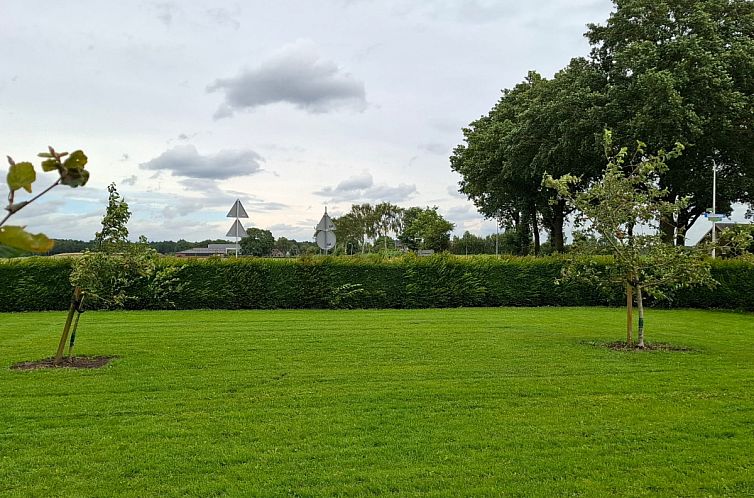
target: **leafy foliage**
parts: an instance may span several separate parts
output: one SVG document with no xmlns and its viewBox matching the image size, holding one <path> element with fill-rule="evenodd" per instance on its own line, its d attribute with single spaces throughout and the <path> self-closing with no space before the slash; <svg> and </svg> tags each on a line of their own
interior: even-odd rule
<svg viewBox="0 0 754 498">
<path fill-rule="evenodd" d="M 754 193 L 754 150 L 751 146 L 754 136 L 754 35 L 754 3 L 746 0 L 615 0 L 616 8 L 605 24 L 591 24 L 586 35 L 593 47 L 591 60 L 609 79 L 604 123 L 615 131 L 617 142 L 627 146 L 632 137 L 642 137 L 652 150 L 670 147 L 678 141 L 687 147 L 682 156 L 669 158 L 666 169 L 659 174 L 668 201 L 685 199 L 685 205 L 672 217 L 663 218 L 662 228 L 667 242 L 677 237 L 677 244 L 682 245 L 684 233 L 712 203 L 712 161 L 718 164 L 717 204 L 721 212 L 730 212 L 732 201 L 752 202 Z"/>
<path fill-rule="evenodd" d="M 660 175 L 667 170 L 666 161 L 679 156 L 684 147 L 680 144 L 672 151 L 649 155 L 644 150 L 645 145 L 640 142 L 632 156 L 624 146 L 612 157 L 612 133 L 605 131 L 605 146 L 608 162 L 603 177 L 587 185 L 584 190 L 574 191 L 571 185 L 578 185 L 581 181 L 573 175 L 565 175 L 558 179 L 546 174 L 543 184 L 555 189 L 578 212 L 577 225 L 589 235 L 595 236 L 609 248 L 613 258 L 612 264 L 602 268 L 595 267 L 592 260 L 575 259 L 566 268 L 564 275 L 565 279 L 584 279 L 596 285 L 609 282 L 616 282 L 635 289 L 640 313 L 639 330 L 639 346 L 643 348 L 643 291 L 656 298 L 667 299 L 671 292 L 683 287 L 701 284 L 714 285 L 709 265 L 701 251 L 672 245 L 663 242 L 659 229 L 660 220 L 675 215 L 688 204 L 686 199 L 667 200 L 667 189 L 660 187 Z"/>
<path fill-rule="evenodd" d="M 651 150 L 669 149 L 679 142 L 687 148 L 682 156 L 667 157 L 667 168 L 657 174 L 667 202 L 685 201 L 673 215 L 662 215 L 660 224 L 663 240 L 683 246 L 685 233 L 712 203 L 712 166 L 718 164 L 717 204 L 720 212 L 729 213 L 733 202 L 754 202 L 754 77 L 754 2 L 747 0 L 614 0 L 615 8 L 605 24 L 591 24 L 586 35 L 592 47 L 590 59 L 574 59 L 550 80 L 531 70 L 520 84 L 506 90 L 491 111 L 463 129 L 464 143 L 456 147 L 450 159 L 452 169 L 462 176 L 460 188 L 488 218 L 501 219 L 525 238 L 533 239 L 535 253 L 539 253 L 539 227 L 547 228 L 556 251 L 563 252 L 563 223 L 571 208 L 560 202 L 551 202 L 558 197 L 539 181 L 545 171 L 556 177 L 571 174 L 583 178 L 584 185 L 601 175 L 603 163 L 600 147 L 601 130 L 606 127 L 614 130 L 616 143 L 631 147 L 634 137 L 643 137 Z"/>
<path fill-rule="evenodd" d="M 240 242 L 241 253 L 245 255 L 260 256 L 270 256 L 275 245 L 275 241 L 271 231 L 257 228 L 249 228 L 247 231 L 247 236 L 242 238 Z"/>
<path fill-rule="evenodd" d="M 602 129 L 600 109 L 603 104 L 604 77 L 584 59 L 576 59 L 549 81 L 532 70 L 521 84 L 503 91 L 503 95 L 490 112 L 463 129 L 465 143 L 457 146 L 450 159 L 452 169 L 461 174 L 460 191 L 468 196 L 482 213 L 491 218 L 503 221 L 503 225 L 528 239 L 534 238 L 535 253 L 540 252 L 538 235 L 541 220 L 549 231 L 558 251 L 563 252 L 563 223 L 570 210 L 564 203 L 550 202 L 557 197 L 554 192 L 540 183 L 545 170 L 557 175 L 571 173 L 589 178 L 597 177 L 602 167 L 598 138 Z"/>
<path fill-rule="evenodd" d="M 128 205 L 118 192 L 115 184 L 111 183 L 108 187 L 109 196 L 107 209 L 102 221 L 102 229 L 95 234 L 95 246 L 98 251 L 106 253 L 113 253 L 118 252 L 128 245 L 128 231 L 127 224 L 131 214 Z"/>
<path fill-rule="evenodd" d="M 403 222 L 404 226 L 402 233 L 399 235 L 399 239 L 410 249 L 431 249 L 439 252 L 447 250 L 450 245 L 450 233 L 453 229 L 454 225 L 443 218 L 438 212 L 438 206 L 431 208 L 428 207 L 424 209 L 414 207 L 405 211 Z"/>
<path fill-rule="evenodd" d="M 161 274 L 156 267 L 157 252 L 149 247 L 145 238 L 141 236 L 138 243 L 129 243 L 127 224 L 131 215 L 128 205 L 118 192 L 114 183 L 108 187 L 109 200 L 106 212 L 102 220 L 102 229 L 95 235 L 95 249 L 84 253 L 81 257 L 75 259 L 70 277 L 73 286 L 80 288 L 85 299 L 89 302 L 88 306 L 94 305 L 107 308 L 125 308 L 131 302 L 146 294 L 153 298 L 164 300 L 167 304 L 177 282 L 174 276 L 177 270 L 172 269 Z"/>
<path fill-rule="evenodd" d="M 55 243 L 43 234 L 33 234 L 26 231 L 24 226 L 5 226 L 6 221 L 14 214 L 33 202 L 59 184 L 63 184 L 76 187 L 85 185 L 89 177 L 89 173 L 85 168 L 87 161 L 86 155 L 80 149 L 70 154 L 66 152 L 58 153 L 50 146 L 47 151 L 38 155 L 46 159 L 42 162 L 42 168 L 44 172 L 58 170 L 59 178 L 39 194 L 26 201 L 16 201 L 16 192 L 22 189 L 28 193 L 32 193 L 32 185 L 36 180 L 36 172 L 31 162 L 15 162 L 11 157 L 7 157 L 10 166 L 6 177 L 6 181 L 9 189 L 8 204 L 5 209 L 8 213 L 0 222 L 0 247 L 4 246 L 18 250 L 40 253 L 49 252 Z"/>
</svg>

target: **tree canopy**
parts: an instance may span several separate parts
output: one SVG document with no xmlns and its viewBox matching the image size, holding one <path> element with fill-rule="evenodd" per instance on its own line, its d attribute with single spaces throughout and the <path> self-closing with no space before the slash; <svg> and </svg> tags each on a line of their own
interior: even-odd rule
<svg viewBox="0 0 754 498">
<path fill-rule="evenodd" d="M 684 155 L 668 160 L 667 168 L 658 175 L 669 202 L 687 197 L 686 206 L 660 222 L 664 241 L 683 245 L 685 232 L 712 203 L 712 164 L 718 164 L 718 207 L 729 213 L 733 202 L 754 202 L 754 65 L 754 2 L 743 0 L 614 0 L 615 10 L 604 25 L 590 24 L 586 35 L 592 47 L 589 59 L 577 58 L 550 80 L 533 71 L 517 86 L 506 90 L 490 112 L 464 128 L 464 143 L 456 147 L 450 159 L 451 168 L 461 174 L 460 191 L 468 196 L 483 214 L 513 228 L 528 239 L 530 233 L 537 253 L 540 225 L 547 229 L 557 251 L 563 251 L 562 226 L 570 208 L 553 197 L 553 192 L 538 182 L 544 172 L 557 176 L 568 174 L 580 176 L 587 182 L 603 172 L 600 138 L 604 128 L 613 130 L 615 143 L 630 146 L 637 137 L 645 141 L 650 150 L 670 149 L 678 142 L 686 147 Z"/>
<path fill-rule="evenodd" d="M 271 232 L 272 231 L 256 228 L 250 228 L 246 231 L 248 235 L 240 240 L 241 253 L 245 255 L 260 256 L 270 256 L 275 245 L 275 240 Z"/>
<path fill-rule="evenodd" d="M 685 231 L 712 205 L 712 163 L 719 165 L 717 199 L 721 211 L 730 213 L 732 202 L 752 202 L 754 198 L 754 96 L 754 3 L 746 0 L 615 0 L 616 8 L 605 24 L 591 24 L 586 35 L 593 47 L 591 57 L 593 63 L 610 81 L 606 89 L 605 124 L 615 132 L 616 142 L 627 145 L 638 136 L 652 149 L 671 148 L 676 141 L 687 147 L 682 156 L 668 161 L 668 169 L 660 175 L 661 185 L 668 190 L 667 201 L 688 197 L 688 204 L 671 219 L 663 219 L 663 231 L 667 242 L 674 236 L 681 245 Z"/>
<path fill-rule="evenodd" d="M 463 130 L 465 143 L 456 147 L 450 159 L 452 169 L 461 174 L 460 191 L 468 196 L 482 213 L 491 218 L 501 220 L 502 225 L 534 239 L 534 252 L 539 253 L 540 221 L 546 226 L 558 251 L 563 251 L 563 226 L 569 211 L 564 203 L 556 201 L 552 190 L 542 186 L 541 177 L 545 172 L 574 173 L 593 179 L 601 169 L 599 137 L 603 128 L 599 116 L 605 78 L 584 59 L 575 59 L 550 81 L 531 71 L 524 81 L 510 90 L 504 90 L 501 98 L 488 115 L 476 120 Z"/>
</svg>

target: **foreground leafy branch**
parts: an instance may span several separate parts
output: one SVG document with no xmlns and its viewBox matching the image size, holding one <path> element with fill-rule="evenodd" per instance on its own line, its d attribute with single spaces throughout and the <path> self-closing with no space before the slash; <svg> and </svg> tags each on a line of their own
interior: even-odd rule
<svg viewBox="0 0 754 498">
<path fill-rule="evenodd" d="M 63 184 L 74 188 L 85 185 L 89 178 L 89 173 L 85 168 L 88 158 L 80 149 L 71 153 L 55 151 L 53 147 L 48 147 L 48 152 L 43 152 L 37 155 L 44 159 L 41 164 L 43 172 L 57 171 L 60 176 L 57 180 L 38 194 L 27 200 L 17 201 L 16 194 L 21 188 L 31 195 L 33 183 L 38 179 L 34 166 L 31 162 L 15 162 L 9 155 L 7 159 L 10 166 L 6 177 L 6 181 L 9 189 L 8 203 L 5 209 L 7 213 L 0 221 L 0 245 L 37 253 L 47 252 L 52 249 L 54 242 L 43 234 L 33 234 L 25 230 L 26 226 L 5 225 L 9 218 L 37 200 L 57 186 Z"/>
</svg>

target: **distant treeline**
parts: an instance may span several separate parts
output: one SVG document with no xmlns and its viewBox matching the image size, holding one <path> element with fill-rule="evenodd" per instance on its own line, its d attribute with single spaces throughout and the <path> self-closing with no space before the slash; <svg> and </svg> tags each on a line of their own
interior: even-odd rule
<svg viewBox="0 0 754 498">
<path fill-rule="evenodd" d="M 206 247 L 210 244 L 226 244 L 230 241 L 223 239 L 207 239 L 202 241 L 194 242 L 181 239 L 177 241 L 151 241 L 147 244 L 159 253 L 166 255 L 170 255 L 193 248 L 202 247 Z M 86 241 L 71 239 L 54 239 L 55 244 L 52 250 L 43 255 L 52 255 L 68 253 L 77 253 L 94 248 L 94 240 Z M 281 242 L 291 255 L 317 254 L 318 250 L 315 243 L 311 242 L 299 242 L 295 240 L 286 239 L 281 237 Z M 4 257 L 27 256 L 32 254 L 19 251 L 8 251 L 6 255 L 0 251 L 0 257 Z"/>
<path fill-rule="evenodd" d="M 193 248 L 200 247 L 205 247 L 209 244 L 220 243 L 228 243 L 228 241 L 219 239 L 213 240 L 207 240 L 196 242 L 192 242 L 181 239 L 177 241 L 156 241 L 148 242 L 149 246 L 162 254 L 171 254 Z M 76 253 L 94 249 L 94 240 L 86 241 L 70 239 L 55 239 L 55 244 L 52 250 L 45 255 L 52 255 L 64 253 Z"/>
</svg>

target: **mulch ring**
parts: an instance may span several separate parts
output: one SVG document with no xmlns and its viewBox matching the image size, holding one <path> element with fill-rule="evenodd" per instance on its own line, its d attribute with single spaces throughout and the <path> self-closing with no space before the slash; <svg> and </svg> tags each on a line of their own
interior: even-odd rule
<svg viewBox="0 0 754 498">
<path fill-rule="evenodd" d="M 635 344 L 629 346 L 625 341 L 618 341 L 605 344 L 607 348 L 617 351 L 634 351 L 638 352 L 645 351 L 683 352 L 694 352 L 691 348 L 664 343 L 645 343 L 644 347 L 640 348 Z"/>
<path fill-rule="evenodd" d="M 94 369 L 104 367 L 111 361 L 118 357 L 112 356 L 78 356 L 73 358 L 64 357 L 59 365 L 55 365 L 53 357 L 40 360 L 30 361 L 17 363 L 11 366 L 11 370 L 33 370 L 49 368 L 64 368 L 87 369 Z"/>
</svg>

